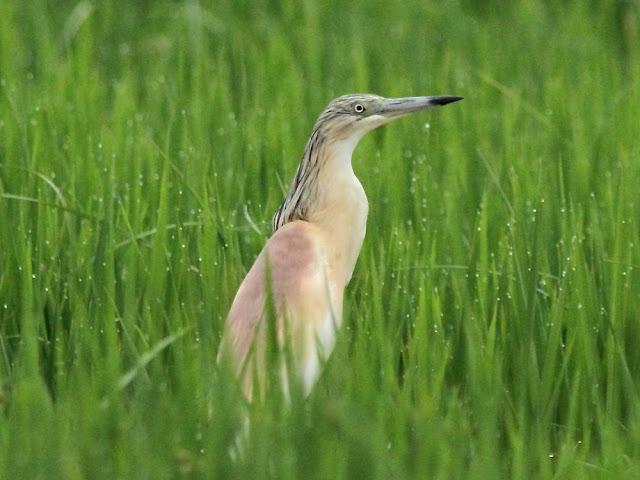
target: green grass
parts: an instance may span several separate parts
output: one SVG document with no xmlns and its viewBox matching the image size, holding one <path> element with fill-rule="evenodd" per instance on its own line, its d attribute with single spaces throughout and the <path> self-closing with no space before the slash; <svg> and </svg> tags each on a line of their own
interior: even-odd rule
<svg viewBox="0 0 640 480">
<path fill-rule="evenodd" d="M 640 5 L 637 1 L 561 2 L 384 1 L 68 2 L 2 0 L 0 14 L 0 479 L 218 478 L 488 478 L 640 478 L 640 107 Z M 232 380 L 214 366 L 221 329 L 236 288 L 269 234 L 269 219 L 283 196 L 317 114 L 334 95 L 368 90 L 387 96 L 451 94 L 465 96 L 465 101 L 395 123 L 365 138 L 355 153 L 354 166 L 370 199 L 369 232 L 345 299 L 345 322 L 336 349 L 311 397 L 284 410 L 276 395 L 251 408 L 250 454 L 233 464 L 226 453 L 240 422 L 242 402 Z"/>
</svg>

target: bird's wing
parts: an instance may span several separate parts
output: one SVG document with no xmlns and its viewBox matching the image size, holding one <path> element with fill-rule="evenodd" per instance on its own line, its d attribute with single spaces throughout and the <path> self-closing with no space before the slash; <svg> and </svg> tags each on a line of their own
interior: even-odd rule
<svg viewBox="0 0 640 480">
<path fill-rule="evenodd" d="M 221 345 L 221 355 L 228 357 L 238 374 L 245 366 L 249 352 L 253 349 L 260 355 L 261 345 L 255 344 L 264 342 L 264 335 L 259 335 L 258 329 L 265 315 L 266 283 L 266 270 L 270 275 L 270 284 L 277 316 L 280 321 L 284 315 L 292 317 L 293 330 L 298 327 L 313 332 L 319 327 L 308 322 L 324 321 L 331 312 L 331 303 L 327 287 L 326 266 L 321 239 L 316 228 L 308 222 L 297 221 L 281 226 L 269 240 L 240 286 L 229 312 Z M 282 322 L 278 321 L 280 335 L 282 335 Z M 301 332 L 306 337 L 308 332 Z M 269 268 L 265 268 L 268 260 Z M 287 334 L 296 334 L 288 331 Z"/>
</svg>

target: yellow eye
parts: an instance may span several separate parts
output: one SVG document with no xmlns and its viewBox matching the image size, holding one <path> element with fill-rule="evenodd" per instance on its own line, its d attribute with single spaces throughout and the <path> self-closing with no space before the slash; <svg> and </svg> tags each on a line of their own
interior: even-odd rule
<svg viewBox="0 0 640 480">
<path fill-rule="evenodd" d="M 354 111 L 357 113 L 362 113 L 365 111 L 365 107 L 361 104 L 357 103 L 354 107 Z"/>
</svg>

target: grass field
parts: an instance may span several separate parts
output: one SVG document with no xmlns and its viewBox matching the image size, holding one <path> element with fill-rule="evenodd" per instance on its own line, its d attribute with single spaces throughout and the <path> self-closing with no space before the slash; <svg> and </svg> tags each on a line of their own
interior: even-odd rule
<svg viewBox="0 0 640 480">
<path fill-rule="evenodd" d="M 468 0 L 433 2 L 381 0 L 168 2 L 1 0 L 0 5 L 0 479 L 329 478 L 529 479 L 640 478 L 640 3 L 636 0 L 475 2 Z M 237 286 L 270 233 L 270 217 L 282 199 L 316 116 L 333 97 L 358 90 L 390 96 L 453 94 L 465 96 L 464 102 L 398 121 L 363 139 L 353 162 L 370 200 L 369 232 L 345 298 L 345 326 L 313 395 L 284 410 L 276 393 L 250 409 L 252 430 L 247 457 L 233 464 L 226 453 L 240 422 L 242 401 L 229 376 L 214 367 L 222 325 Z"/>
</svg>

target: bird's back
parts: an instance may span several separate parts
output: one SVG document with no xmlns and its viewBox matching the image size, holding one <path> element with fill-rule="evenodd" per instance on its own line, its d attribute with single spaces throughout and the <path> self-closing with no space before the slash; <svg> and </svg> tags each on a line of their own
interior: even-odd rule
<svg viewBox="0 0 640 480">
<path fill-rule="evenodd" d="M 248 398 L 252 397 L 253 375 L 257 373 L 259 382 L 263 382 L 267 316 L 264 308 L 268 295 L 272 295 L 275 312 L 278 340 L 282 346 L 286 340 L 290 346 L 299 380 L 307 393 L 319 374 L 320 365 L 332 349 L 335 339 L 335 331 L 340 322 L 342 293 L 331 279 L 327 264 L 324 246 L 325 242 L 319 229 L 311 223 L 303 221 L 293 221 L 279 228 L 269 240 L 243 281 L 236 295 L 229 313 L 221 346 L 221 355 L 230 361 L 237 374 L 243 374 L 243 388 Z"/>
</svg>

